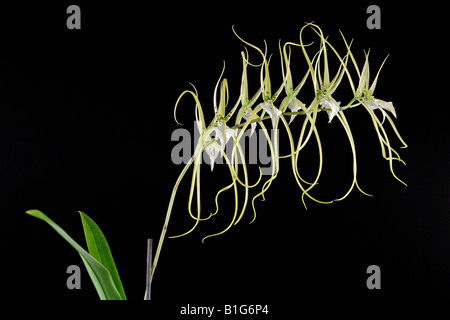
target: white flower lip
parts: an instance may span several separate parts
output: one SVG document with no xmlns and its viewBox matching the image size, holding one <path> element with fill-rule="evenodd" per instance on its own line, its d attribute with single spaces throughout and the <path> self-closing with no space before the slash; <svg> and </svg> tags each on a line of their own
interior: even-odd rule
<svg viewBox="0 0 450 320">
<path fill-rule="evenodd" d="M 208 155 L 210 159 L 211 165 L 211 171 L 213 171 L 215 159 L 223 153 L 225 146 L 231 137 L 235 134 L 235 130 L 230 128 L 226 125 L 224 121 L 219 121 L 218 126 L 213 129 L 217 138 L 220 142 L 222 148 L 219 148 L 215 142 L 210 143 L 212 139 L 216 139 L 211 137 L 203 144 L 205 145 L 211 143 L 204 149 Z M 224 136 L 225 133 L 225 138 Z"/>
<path fill-rule="evenodd" d="M 301 108 L 296 101 L 292 100 L 290 100 L 287 106 L 291 111 L 292 112 L 298 112 Z M 290 121 L 289 123 L 290 125 L 296 116 L 297 115 L 295 115 L 291 115 Z"/>
<path fill-rule="evenodd" d="M 205 150 L 208 155 L 210 159 L 211 165 L 211 171 L 213 171 L 214 167 L 214 163 L 216 158 L 219 154 L 220 153 L 220 149 L 218 148 L 214 142 L 213 142 L 205 148 Z M 209 142 L 210 141 L 206 142 L 209 143 Z"/>
<path fill-rule="evenodd" d="M 329 118 L 329 122 L 327 123 L 331 123 L 332 120 L 340 110 L 340 102 L 337 102 L 333 99 L 326 96 L 322 96 L 320 100 L 320 105 L 324 105 L 325 108 Z"/>
<path fill-rule="evenodd" d="M 262 102 L 261 106 L 264 111 L 268 113 L 272 121 L 273 128 L 275 128 L 277 118 L 282 114 L 282 112 L 274 106 L 274 105 L 271 101 L 267 101 L 263 103 Z"/>
<path fill-rule="evenodd" d="M 393 114 L 396 119 L 397 117 L 396 112 L 392 102 L 387 102 L 383 100 L 372 97 L 371 99 L 367 99 L 365 102 L 366 106 L 373 110 L 379 109 L 382 112 L 383 116 L 382 125 L 384 122 L 386 113 L 385 110 L 387 110 Z"/>
<path fill-rule="evenodd" d="M 230 137 L 234 135 L 235 131 L 235 130 L 230 128 L 226 125 L 224 121 L 219 121 L 219 122 L 218 126 L 214 128 L 216 135 L 220 141 L 222 146 L 223 149 L 230 138 Z M 224 136 L 225 133 L 225 138 Z"/>
</svg>

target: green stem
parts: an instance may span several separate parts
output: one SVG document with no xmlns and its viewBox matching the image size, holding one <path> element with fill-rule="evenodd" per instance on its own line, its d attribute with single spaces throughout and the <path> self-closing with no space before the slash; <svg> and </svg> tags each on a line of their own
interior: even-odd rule
<svg viewBox="0 0 450 320">
<path fill-rule="evenodd" d="M 345 106 L 340 108 L 341 112 L 347 109 L 353 108 L 359 105 L 360 105 L 360 103 L 354 104 L 352 104 L 360 98 L 356 96 Z M 296 115 L 304 115 L 307 113 L 304 111 L 298 111 L 296 112 L 283 112 L 284 117 L 285 116 Z M 250 121 L 249 124 L 257 122 L 266 120 L 272 118 L 269 116 L 265 116 L 261 118 L 258 117 Z M 242 128 L 247 123 L 245 122 L 236 125 L 230 128 L 233 129 Z M 329 110 L 331 110 L 332 109 L 321 108 L 323 109 L 318 109 L 317 112 Z M 309 113 L 313 112 L 311 111 L 312 112 L 307 112 Z"/>
<path fill-rule="evenodd" d="M 152 281 L 154 274 L 159 258 L 165 236 L 170 218 L 177 190 L 180 183 L 187 171 L 194 161 L 195 157 L 193 156 L 185 166 L 178 178 L 172 191 L 172 192 L 167 211 L 165 220 L 156 252 L 152 268 L 150 281 Z"/>
</svg>

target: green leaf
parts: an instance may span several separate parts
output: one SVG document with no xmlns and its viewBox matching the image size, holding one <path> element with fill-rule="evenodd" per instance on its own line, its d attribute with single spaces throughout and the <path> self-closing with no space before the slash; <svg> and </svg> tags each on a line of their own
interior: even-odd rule
<svg viewBox="0 0 450 320">
<path fill-rule="evenodd" d="M 101 300 L 122 300 L 123 298 L 119 293 L 107 268 L 104 266 L 85 250 L 73 239 L 60 227 L 43 213 L 38 210 L 28 210 L 26 213 L 44 221 L 47 223 L 59 234 L 79 253 L 95 287 Z"/>
<path fill-rule="evenodd" d="M 109 272 L 116 287 L 123 300 L 126 300 L 126 297 L 113 257 L 106 239 L 103 233 L 95 222 L 88 216 L 84 212 L 79 211 L 81 218 L 84 230 L 89 253 L 102 264 L 106 267 Z"/>
</svg>

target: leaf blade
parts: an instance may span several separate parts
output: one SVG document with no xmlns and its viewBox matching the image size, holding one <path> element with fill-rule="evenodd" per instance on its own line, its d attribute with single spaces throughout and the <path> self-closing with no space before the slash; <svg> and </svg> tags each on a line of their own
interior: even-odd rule
<svg viewBox="0 0 450 320">
<path fill-rule="evenodd" d="M 109 246 L 105 237 L 103 233 L 96 223 L 87 215 L 79 210 L 84 230 L 89 253 L 103 265 L 108 270 L 117 289 L 123 300 L 126 300 L 126 297 L 120 277 L 117 269 Z"/>
<path fill-rule="evenodd" d="M 28 210 L 26 213 L 47 223 L 79 253 L 86 268 L 101 300 L 123 300 L 117 289 L 108 270 L 85 250 L 59 226 L 39 210 Z"/>
</svg>

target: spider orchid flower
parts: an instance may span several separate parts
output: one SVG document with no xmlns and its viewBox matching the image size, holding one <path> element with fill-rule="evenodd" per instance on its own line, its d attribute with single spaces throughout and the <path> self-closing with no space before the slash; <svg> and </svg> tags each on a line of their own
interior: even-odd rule
<svg viewBox="0 0 450 320">
<path fill-rule="evenodd" d="M 226 124 L 227 120 L 230 116 L 225 117 L 225 109 L 228 102 L 228 86 L 227 79 L 223 79 L 221 83 L 220 92 L 220 97 L 219 106 L 217 107 L 216 103 L 216 99 L 214 99 L 214 104 L 215 116 L 213 121 L 210 126 L 210 133 L 215 132 L 215 136 L 220 142 L 221 148 L 219 149 L 215 138 L 213 139 L 208 135 L 207 139 L 204 142 L 203 146 L 206 152 L 210 158 L 211 166 L 211 171 L 213 171 L 215 159 L 219 156 L 224 154 L 225 145 L 226 145 L 230 137 L 235 135 L 235 130 L 230 128 Z M 218 82 L 215 89 L 214 95 L 216 96 L 218 84 Z M 223 76 L 224 68 L 219 79 Z"/>
<path fill-rule="evenodd" d="M 251 100 L 249 99 L 248 94 L 248 85 L 247 72 L 247 68 L 249 64 L 254 67 L 257 67 L 257 65 L 253 65 L 249 63 L 248 58 L 248 52 L 241 51 L 243 65 L 243 69 L 241 83 L 241 92 L 240 96 L 241 108 L 236 119 L 236 125 L 241 125 L 242 118 L 247 121 L 251 118 L 251 108 L 254 104 L 261 93 L 261 90 L 258 90 Z M 250 136 L 252 136 L 255 131 L 257 125 L 255 121 L 250 123 L 251 128 L 251 132 Z"/>
<path fill-rule="evenodd" d="M 348 54 L 343 58 L 341 58 L 330 44 L 323 34 L 321 29 L 318 26 L 311 23 L 303 27 L 300 35 L 301 45 L 313 79 L 313 85 L 317 95 L 319 105 L 321 105 L 323 110 L 327 112 L 330 123 L 340 110 L 340 102 L 337 102 L 332 96 L 339 85 L 347 69 L 346 67 L 348 59 Z M 312 62 L 307 54 L 302 39 L 302 33 L 304 28 L 308 27 L 309 25 L 321 39 L 321 46 L 319 51 L 313 59 Z M 331 48 L 336 54 L 340 61 L 339 68 L 334 78 L 331 79 L 328 65 L 327 46 Z M 320 66 L 323 59 L 323 73 Z"/>
<path fill-rule="evenodd" d="M 279 44 L 281 62 L 282 72 L 284 76 L 284 87 L 286 96 L 281 104 L 280 110 L 283 112 L 287 108 L 293 113 L 297 113 L 291 115 L 290 120 L 288 124 L 290 125 L 295 118 L 301 111 L 306 112 L 306 108 L 305 104 L 298 99 L 297 96 L 307 79 L 309 75 L 310 71 L 308 70 L 303 78 L 296 88 L 294 89 L 291 71 L 290 68 L 291 48 L 290 45 L 299 46 L 301 45 L 291 42 L 284 43 L 283 50 Z M 287 46 L 289 46 L 289 55 L 286 50 Z"/>
<path fill-rule="evenodd" d="M 350 54 L 359 77 L 359 83 L 357 88 L 355 91 L 353 84 L 351 84 L 354 92 L 360 103 L 361 103 L 370 109 L 373 110 L 379 109 L 382 113 L 383 117 L 381 124 L 383 124 L 386 117 L 386 110 L 393 114 L 395 118 L 397 118 L 396 111 L 394 107 L 392 102 L 387 102 L 380 99 L 376 99 L 373 95 L 377 82 L 379 75 L 384 64 L 387 58 L 386 57 L 379 69 L 374 80 L 370 86 L 370 74 L 368 58 L 369 56 L 369 51 L 365 55 L 365 62 L 362 71 L 360 72 L 357 65 L 354 56 L 350 51 Z"/>
<path fill-rule="evenodd" d="M 346 69 L 348 58 L 348 54 L 343 58 L 341 58 L 327 40 L 318 26 L 312 23 L 307 23 L 300 31 L 300 46 L 307 64 L 309 72 L 305 75 L 304 79 L 310 75 L 312 80 L 315 93 L 315 98 L 310 105 L 305 111 L 305 118 L 297 148 L 292 155 L 293 159 L 292 164 L 293 169 L 297 183 L 302 191 L 302 200 L 305 207 L 304 197 L 305 195 L 314 201 L 320 203 L 329 204 L 334 201 L 322 201 L 315 198 L 308 193 L 317 183 L 322 171 L 323 157 L 321 144 L 316 125 L 317 112 L 322 110 L 327 111 L 329 124 L 335 116 L 339 117 L 341 111 L 340 103 L 335 100 L 332 96 L 340 84 Z M 319 158 L 318 169 L 316 177 L 312 183 L 306 181 L 300 176 L 297 165 L 300 150 L 306 145 L 313 133 L 316 139 L 318 146 Z M 311 58 L 306 49 L 307 45 L 303 42 L 303 31 L 310 27 L 320 38 L 320 47 L 318 52 Z M 334 77 L 331 77 L 328 64 L 327 47 L 334 51 L 340 62 L 339 67 Z M 307 134 L 304 129 L 309 121 L 310 126 Z M 311 185 L 305 189 L 301 182 Z M 288 63 L 287 54 L 285 53 L 286 66 Z"/>
<path fill-rule="evenodd" d="M 350 50 L 348 51 L 359 78 L 359 83 L 356 89 L 354 87 L 352 81 L 350 81 L 355 96 L 353 100 L 357 101 L 364 106 L 371 116 L 374 127 L 377 133 L 381 148 L 383 158 L 389 161 L 389 164 L 392 175 L 400 182 L 405 185 L 407 184 L 397 177 L 393 169 L 393 160 L 396 160 L 404 164 L 405 164 L 396 150 L 392 148 L 387 134 L 383 126 L 385 118 L 387 118 L 398 138 L 403 144 L 402 148 L 406 148 L 407 145 L 400 135 L 394 123 L 385 110 L 388 111 L 397 117 L 395 109 L 392 102 L 387 102 L 383 100 L 374 98 L 373 94 L 375 90 L 378 78 L 382 68 L 388 57 L 385 58 L 380 67 L 371 85 L 370 82 L 370 74 L 368 57 L 370 52 L 365 53 L 365 61 L 361 72 L 358 67 L 356 60 Z M 373 112 L 378 109 L 382 112 L 383 118 L 381 123 Z M 349 46 L 343 36 L 346 45 L 349 50 Z"/>
</svg>

